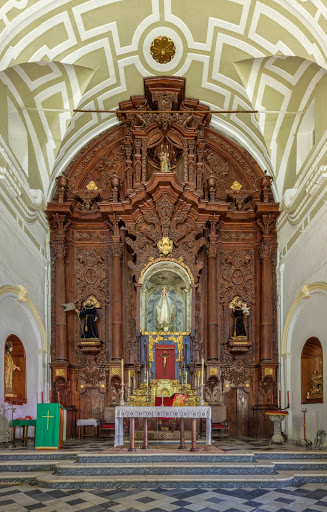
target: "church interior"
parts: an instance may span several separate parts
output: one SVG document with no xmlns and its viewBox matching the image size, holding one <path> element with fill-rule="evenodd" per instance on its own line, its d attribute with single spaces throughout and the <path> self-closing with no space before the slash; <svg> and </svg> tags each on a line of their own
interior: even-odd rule
<svg viewBox="0 0 327 512">
<path fill-rule="evenodd" d="M 217 433 L 236 440 L 248 438 L 294 442 L 314 441 L 319 430 L 327 429 L 327 411 L 324 405 L 327 340 L 324 318 L 327 307 L 327 7 L 322 0 L 210 0 L 201 3 L 190 0 L 22 0 L 3 0 L 0 6 L 0 203 L 1 219 L 0 298 L 0 396 L 0 445 L 6 448 L 13 440 L 13 420 L 36 420 L 40 404 L 54 406 L 70 440 L 96 431 L 119 446 L 129 439 L 131 452 L 139 440 L 190 443 L 196 452 L 196 441 Z M 185 420 L 149 414 L 159 406 L 186 410 Z M 142 411 L 142 415 L 128 420 L 128 410 Z M 187 411 L 203 412 L 198 422 Z M 49 408 L 44 424 L 49 428 Z"/>
</svg>

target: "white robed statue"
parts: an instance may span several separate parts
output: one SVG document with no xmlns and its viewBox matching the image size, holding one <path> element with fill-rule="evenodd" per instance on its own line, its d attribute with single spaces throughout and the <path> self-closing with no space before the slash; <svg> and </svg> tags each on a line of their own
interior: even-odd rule
<svg viewBox="0 0 327 512">
<path fill-rule="evenodd" d="M 156 326 L 158 331 L 162 331 L 167 332 L 173 330 L 174 320 L 174 305 L 168 296 L 168 290 L 166 287 L 162 287 L 161 297 L 156 307 Z"/>
</svg>

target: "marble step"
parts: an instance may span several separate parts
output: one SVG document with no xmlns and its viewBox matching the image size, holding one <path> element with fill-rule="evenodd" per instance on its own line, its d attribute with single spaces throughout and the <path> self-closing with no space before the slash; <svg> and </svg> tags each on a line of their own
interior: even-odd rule
<svg viewBox="0 0 327 512">
<path fill-rule="evenodd" d="M 297 459 L 314 460 L 323 459 L 327 461 L 327 453 L 325 447 L 324 450 L 314 451 L 315 450 L 305 451 L 284 451 L 278 452 L 273 450 L 270 452 L 268 451 L 254 452 L 253 455 L 256 460 L 274 460 L 285 459 L 290 460 Z"/>
<path fill-rule="evenodd" d="M 41 472 L 52 472 L 56 471 L 56 465 L 63 461 L 61 460 L 56 460 L 52 459 L 50 460 L 36 460 L 16 461 L 0 462 L 0 479 L 1 477 L 1 473 L 6 472 L 36 472 L 34 471 Z"/>
<path fill-rule="evenodd" d="M 20 452 L 11 452 L 7 450 L 0 451 L 0 461 L 25 461 L 38 460 L 36 461 L 45 460 L 76 460 L 77 456 L 77 451 L 56 451 L 52 450 L 48 452 L 43 451 L 39 453 L 37 450 Z"/>
<path fill-rule="evenodd" d="M 181 463 L 173 465 L 170 463 L 151 463 L 142 464 L 138 463 L 126 464 L 123 463 L 117 464 L 100 463 L 96 464 L 82 464 L 78 463 L 66 464 L 59 463 L 56 467 L 56 473 L 62 475 L 79 475 L 83 476 L 102 475 L 160 475 L 164 476 L 171 475 L 200 475 L 231 474 L 236 475 L 267 474 L 273 474 L 275 469 L 273 464 L 253 464 L 239 463 L 235 465 L 226 463 L 217 463 L 208 465 L 207 463 Z"/>
<path fill-rule="evenodd" d="M 159 486 L 162 488 L 208 488 L 231 487 L 276 488 L 294 485 L 300 485 L 312 482 L 327 482 L 327 477 L 326 473 L 317 472 L 303 473 L 284 472 L 274 475 L 228 475 L 139 475 L 99 475 L 95 476 L 51 475 L 48 474 L 36 477 L 37 483 L 40 487 L 62 488 L 104 488 L 108 489 L 117 488 L 135 488 L 139 487 L 144 488 L 155 488 Z"/>
<path fill-rule="evenodd" d="M 213 455 L 202 453 L 195 453 L 184 451 L 180 451 L 176 453 L 149 453 L 143 450 L 140 450 L 132 454 L 129 453 L 105 454 L 79 454 L 78 458 L 78 462 L 83 463 L 110 463 L 114 464 L 129 463 L 162 463 L 167 462 L 179 464 L 183 462 L 194 463 L 203 462 L 213 464 L 211 463 L 232 462 L 253 462 L 254 458 L 254 454 L 217 454 Z"/>
</svg>

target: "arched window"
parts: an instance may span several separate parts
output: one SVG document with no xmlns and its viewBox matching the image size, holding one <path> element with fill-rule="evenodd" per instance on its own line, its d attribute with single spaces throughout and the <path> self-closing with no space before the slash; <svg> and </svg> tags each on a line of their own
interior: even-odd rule
<svg viewBox="0 0 327 512">
<path fill-rule="evenodd" d="M 323 351 L 321 343 L 318 338 L 310 337 L 303 346 L 301 357 L 301 373 L 302 403 L 323 403 Z"/>
<path fill-rule="evenodd" d="M 16 404 L 20 404 L 27 403 L 26 382 L 26 362 L 25 351 L 22 341 L 15 335 L 9 335 L 5 343 L 4 370 L 4 395 L 4 401 Z"/>
</svg>

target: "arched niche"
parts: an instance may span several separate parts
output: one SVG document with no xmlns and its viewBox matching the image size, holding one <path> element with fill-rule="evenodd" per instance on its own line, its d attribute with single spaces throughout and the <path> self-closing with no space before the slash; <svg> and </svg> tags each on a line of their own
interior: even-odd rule
<svg viewBox="0 0 327 512">
<path fill-rule="evenodd" d="M 4 401 L 15 404 L 23 404 L 27 403 L 26 374 L 26 356 L 24 346 L 20 339 L 15 335 L 12 334 L 8 336 L 4 345 L 5 354 L 4 361 L 5 359 L 4 370 L 4 391 L 5 389 L 4 397 Z M 12 379 L 11 377 L 12 386 L 11 390 L 6 388 L 6 377 L 8 370 L 7 364 L 11 365 Z M 12 346 L 12 351 L 7 349 Z M 5 361 L 9 359 L 9 364 Z"/>
<path fill-rule="evenodd" d="M 323 351 L 321 343 L 319 339 L 315 337 L 310 337 L 304 344 L 301 355 L 301 396 L 302 398 L 301 403 L 323 403 Z"/>
<path fill-rule="evenodd" d="M 155 263 L 144 272 L 142 282 L 140 308 L 141 330 L 144 332 L 154 332 L 157 330 L 156 325 L 156 307 L 160 300 L 162 289 L 165 286 L 168 290 L 168 295 L 175 309 L 174 328 L 174 332 L 189 332 L 191 327 L 191 303 L 192 299 L 191 290 L 191 277 L 187 270 L 177 262 L 164 260 Z"/>
</svg>

